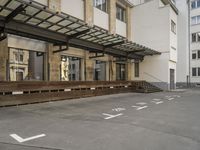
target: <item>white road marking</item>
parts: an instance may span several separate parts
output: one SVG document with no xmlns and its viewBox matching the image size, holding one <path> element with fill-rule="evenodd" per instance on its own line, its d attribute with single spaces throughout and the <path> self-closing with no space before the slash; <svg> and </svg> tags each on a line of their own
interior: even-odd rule
<svg viewBox="0 0 200 150">
<path fill-rule="evenodd" d="M 148 104 L 144 102 L 140 102 L 135 104 L 141 105 L 145 105 Z"/>
<path fill-rule="evenodd" d="M 115 108 L 111 110 L 113 111 L 117 111 L 118 112 L 126 110 L 125 108 Z"/>
<path fill-rule="evenodd" d="M 163 103 L 163 101 L 150 101 L 155 104 L 159 104 Z"/>
<path fill-rule="evenodd" d="M 175 98 L 169 98 L 168 100 L 170 101 L 174 99 Z"/>
<path fill-rule="evenodd" d="M 147 108 L 149 106 L 141 106 L 143 107 L 139 106 L 133 106 L 132 107 L 137 109 L 135 110 L 141 110 Z"/>
<path fill-rule="evenodd" d="M 164 102 L 162 101 L 158 101 L 160 102 L 156 102 L 156 104 L 162 104 Z"/>
<path fill-rule="evenodd" d="M 47 135 L 43 134 L 31 137 L 27 138 L 24 139 L 19 136 L 16 134 L 10 134 L 10 136 L 20 143 L 21 143 L 32 140 L 46 136 Z"/>
<path fill-rule="evenodd" d="M 107 120 L 110 119 L 120 116 L 124 115 L 122 113 L 115 115 L 113 115 L 104 113 L 102 114 L 109 117 L 103 118 Z"/>
<path fill-rule="evenodd" d="M 155 99 L 157 98 L 153 99 L 155 101 L 160 101 L 162 99 Z"/>
<path fill-rule="evenodd" d="M 141 110 L 147 108 L 149 106 L 145 106 L 137 108 L 137 110 Z"/>
</svg>

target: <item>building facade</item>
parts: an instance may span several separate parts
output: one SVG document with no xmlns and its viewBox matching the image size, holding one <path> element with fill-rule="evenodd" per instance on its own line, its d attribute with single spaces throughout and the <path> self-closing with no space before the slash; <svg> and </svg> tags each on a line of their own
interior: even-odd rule
<svg viewBox="0 0 200 150">
<path fill-rule="evenodd" d="M 199 46 L 200 38 L 200 1 L 198 0 L 191 0 L 190 3 L 190 43 L 190 59 L 189 57 L 190 63 L 190 81 L 192 86 L 197 86 L 200 82 L 200 60 L 199 62 L 200 56 L 200 44 Z"/>
<path fill-rule="evenodd" d="M 177 79 L 177 54 L 178 48 L 177 43 L 178 38 L 177 33 L 178 11 L 174 3 L 170 1 L 160 0 L 148 0 L 138 1 L 136 0 L 136 7 L 132 10 L 133 12 L 132 26 L 134 35 L 134 39 L 133 39 L 136 43 L 143 44 L 154 49 L 158 49 L 162 54 L 157 56 L 151 57 L 145 57 L 143 61 L 139 63 L 139 76 L 138 73 L 138 66 L 136 65 L 133 66 L 133 73 L 131 73 L 136 75 L 133 76 L 133 80 L 146 80 L 164 89 L 174 89 Z"/>
<path fill-rule="evenodd" d="M 164 89 L 174 89 L 176 81 L 177 43 L 177 38 L 176 34 L 177 30 L 177 12 L 171 4 L 156 0 L 148 1 L 148 3 L 134 7 L 134 3 L 127 0 L 41 0 L 30 1 L 18 0 L 12 1 L 5 0 L 0 3 L 0 29 L 1 33 L 0 52 L 0 81 L 24 81 L 28 80 L 33 81 L 93 81 L 98 80 L 105 81 L 128 80 L 146 80 L 150 82 L 155 83 Z M 159 17 L 161 19 L 155 27 L 156 19 L 147 23 L 144 19 L 151 18 Z M 21 5 L 25 11 L 20 12 Z M 154 33 L 159 34 L 164 33 L 156 37 Z M 154 35 L 154 42 L 153 39 L 150 35 Z M 152 49 L 158 50 L 158 52 Z"/>
</svg>

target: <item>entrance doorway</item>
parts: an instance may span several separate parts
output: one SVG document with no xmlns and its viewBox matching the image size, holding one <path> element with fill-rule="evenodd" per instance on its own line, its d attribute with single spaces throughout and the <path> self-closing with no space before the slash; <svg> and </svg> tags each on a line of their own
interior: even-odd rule
<svg viewBox="0 0 200 150">
<path fill-rule="evenodd" d="M 171 90 L 175 89 L 175 70 L 174 69 L 170 69 L 170 88 Z"/>
<path fill-rule="evenodd" d="M 16 81 L 22 81 L 23 79 L 23 72 L 16 72 Z"/>
</svg>

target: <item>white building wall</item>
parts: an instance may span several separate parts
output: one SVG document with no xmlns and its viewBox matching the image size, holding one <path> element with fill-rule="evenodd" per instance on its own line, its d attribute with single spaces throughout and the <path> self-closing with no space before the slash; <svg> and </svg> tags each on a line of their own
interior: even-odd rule
<svg viewBox="0 0 200 150">
<path fill-rule="evenodd" d="M 176 35 L 171 35 L 171 20 L 172 18 L 176 24 L 177 17 L 175 13 L 171 12 L 171 8 L 169 5 L 164 7 L 159 7 L 160 4 L 158 0 L 153 0 L 149 2 L 139 5 L 133 8 L 133 18 L 132 25 L 134 36 L 134 42 L 138 43 L 157 50 L 163 54 L 157 56 L 145 57 L 143 62 L 140 63 L 140 78 L 133 78 L 134 81 L 135 79 L 142 80 L 146 80 L 150 82 L 157 82 L 163 88 L 168 88 L 170 76 L 169 71 L 170 67 L 171 68 L 176 70 L 176 62 L 177 58 L 176 51 L 177 50 L 173 51 L 170 49 L 171 45 L 177 48 L 177 39 Z M 133 71 L 134 74 L 134 68 Z M 175 79 L 176 81 L 176 76 Z"/>
<path fill-rule="evenodd" d="M 191 83 L 200 83 L 200 76 L 192 76 L 192 68 L 199 68 L 200 66 L 200 59 L 196 58 L 198 59 L 194 60 L 192 58 L 192 52 L 194 52 L 198 50 L 200 50 L 200 42 L 194 42 L 194 44 L 191 40 L 190 55 L 191 53 L 190 58 L 190 73 L 191 73 L 190 75 Z M 191 25 L 190 29 L 191 31 L 190 37 L 192 33 L 195 33 L 200 32 L 200 24 L 195 24 L 197 25 Z M 197 9 L 191 9 L 190 16 L 191 14 L 191 17 L 200 15 L 200 8 L 195 8 Z M 198 72 L 197 73 L 198 75 Z"/>
<path fill-rule="evenodd" d="M 188 9 L 187 0 L 176 0 L 176 5 L 179 11 L 177 29 L 178 29 L 177 33 L 178 39 L 178 46 L 177 53 L 178 51 L 177 57 L 178 55 L 177 64 L 177 82 L 179 83 L 186 84 L 187 82 L 187 77 L 189 74 L 189 41 L 188 24 Z M 182 84 L 181 86 L 183 86 Z"/>
<path fill-rule="evenodd" d="M 61 11 L 68 14 L 80 19 L 84 20 L 84 0 L 61 0 Z"/>
<path fill-rule="evenodd" d="M 109 30 L 109 15 L 107 13 L 100 10 L 94 7 L 94 25 L 96 25 L 107 30 Z"/>
</svg>

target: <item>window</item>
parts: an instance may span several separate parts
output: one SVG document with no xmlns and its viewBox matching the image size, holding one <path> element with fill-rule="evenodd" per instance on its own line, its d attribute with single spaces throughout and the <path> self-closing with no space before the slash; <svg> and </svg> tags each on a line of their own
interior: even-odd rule
<svg viewBox="0 0 200 150">
<path fill-rule="evenodd" d="M 172 19 L 171 21 L 171 31 L 176 34 L 176 25 L 174 21 Z"/>
<path fill-rule="evenodd" d="M 106 79 L 106 62 L 97 60 L 95 60 L 94 63 L 94 70 L 93 74 L 94 72 L 93 76 L 94 80 L 103 81 L 107 80 Z"/>
<path fill-rule="evenodd" d="M 191 2 L 191 7 L 192 9 L 196 8 L 196 1 L 192 1 L 194 2 Z"/>
<path fill-rule="evenodd" d="M 95 7 L 105 12 L 107 12 L 107 0 L 94 0 L 93 3 L 94 3 L 94 7 Z"/>
<path fill-rule="evenodd" d="M 44 80 L 44 53 L 40 52 L 43 54 L 41 55 L 37 55 L 38 52 L 30 51 L 26 50 L 22 50 L 13 48 L 10 48 L 9 51 L 9 79 L 10 81 L 14 81 L 33 80 Z"/>
<path fill-rule="evenodd" d="M 198 57 L 199 60 L 200 58 L 200 50 L 197 51 Z"/>
<path fill-rule="evenodd" d="M 192 54 L 192 59 L 196 59 L 197 58 L 196 53 L 197 52 L 193 53 Z"/>
<path fill-rule="evenodd" d="M 196 17 L 197 16 L 191 18 L 191 24 L 194 25 L 196 24 Z"/>
<path fill-rule="evenodd" d="M 126 13 L 125 9 L 118 5 L 116 5 L 116 18 L 124 22 L 126 21 Z"/>
<path fill-rule="evenodd" d="M 198 68 L 198 76 L 200 76 L 200 68 Z"/>
<path fill-rule="evenodd" d="M 139 63 L 135 63 L 135 77 L 139 77 Z"/>
<path fill-rule="evenodd" d="M 196 16 L 195 16 L 191 18 L 191 24 L 193 25 L 200 24 L 200 15 Z"/>
<path fill-rule="evenodd" d="M 200 42 L 200 33 L 197 33 L 197 41 Z"/>
<path fill-rule="evenodd" d="M 196 68 L 192 68 L 192 76 L 197 76 L 197 69 Z"/>
<path fill-rule="evenodd" d="M 192 42 L 196 42 L 196 33 L 192 33 Z"/>
<path fill-rule="evenodd" d="M 191 2 L 191 7 L 192 9 L 199 8 L 200 6 L 200 0 L 196 0 Z"/>
<path fill-rule="evenodd" d="M 76 57 L 65 56 L 61 56 L 61 81 L 75 81 L 73 80 L 77 81 L 81 80 L 81 59 Z"/>
<path fill-rule="evenodd" d="M 117 63 L 116 66 L 116 80 L 126 80 L 126 68 L 125 64 Z"/>
</svg>

